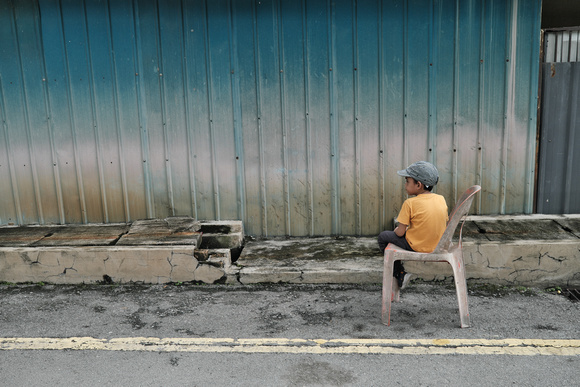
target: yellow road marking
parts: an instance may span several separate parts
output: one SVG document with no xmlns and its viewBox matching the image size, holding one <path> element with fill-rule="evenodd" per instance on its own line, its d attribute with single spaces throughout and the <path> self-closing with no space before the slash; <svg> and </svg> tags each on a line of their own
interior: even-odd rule
<svg viewBox="0 0 580 387">
<path fill-rule="evenodd" d="M 309 354 L 384 354 L 417 355 L 452 354 L 491 355 L 509 355 L 528 356 L 537 355 L 580 356 L 580 340 L 505 339 L 497 340 L 471 339 L 417 339 L 396 340 L 384 339 L 333 339 L 329 340 L 319 339 L 251 338 L 244 339 L 224 338 L 177 338 L 131 337 L 104 339 L 87 337 L 51 338 L 0 338 L 0 351 L 17 350 L 77 350 L 124 351 L 181 352 L 245 353 L 286 353 Z"/>
</svg>

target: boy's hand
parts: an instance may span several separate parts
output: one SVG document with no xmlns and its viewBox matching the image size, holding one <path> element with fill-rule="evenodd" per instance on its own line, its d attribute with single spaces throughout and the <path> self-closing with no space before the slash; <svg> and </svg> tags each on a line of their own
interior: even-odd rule
<svg viewBox="0 0 580 387">
<path fill-rule="evenodd" d="M 405 235 L 408 225 L 400 223 L 398 223 L 394 231 L 395 232 L 397 236 L 402 237 Z"/>
</svg>

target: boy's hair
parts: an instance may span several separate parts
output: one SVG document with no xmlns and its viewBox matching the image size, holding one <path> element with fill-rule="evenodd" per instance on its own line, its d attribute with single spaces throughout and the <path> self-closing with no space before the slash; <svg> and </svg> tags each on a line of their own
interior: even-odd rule
<svg viewBox="0 0 580 387">
<path fill-rule="evenodd" d="M 428 186 L 421 182 L 411 177 L 410 177 L 415 183 L 419 183 L 423 185 L 424 188 L 430 192 L 431 192 L 434 186 Z"/>
</svg>

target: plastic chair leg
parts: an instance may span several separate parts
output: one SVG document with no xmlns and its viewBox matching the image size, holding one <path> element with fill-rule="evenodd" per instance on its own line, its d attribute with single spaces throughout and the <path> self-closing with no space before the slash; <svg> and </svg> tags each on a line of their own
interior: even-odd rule
<svg viewBox="0 0 580 387">
<path fill-rule="evenodd" d="M 388 326 L 390 325 L 390 319 L 391 301 L 394 296 L 393 289 L 393 270 L 394 262 L 390 258 L 388 252 L 385 252 L 384 259 L 383 281 L 382 292 L 382 323 Z"/>
<path fill-rule="evenodd" d="M 455 284 L 458 301 L 459 311 L 461 324 L 461 328 L 466 328 L 470 327 L 470 320 L 468 307 L 467 290 L 466 278 L 464 266 L 460 255 L 459 257 L 455 254 L 461 254 L 461 251 L 456 251 L 452 257 L 453 262 L 450 262 L 453 268 Z"/>
</svg>

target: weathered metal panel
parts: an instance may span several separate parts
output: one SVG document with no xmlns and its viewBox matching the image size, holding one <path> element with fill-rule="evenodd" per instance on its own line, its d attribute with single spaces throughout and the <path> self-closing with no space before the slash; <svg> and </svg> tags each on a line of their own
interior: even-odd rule
<svg viewBox="0 0 580 387">
<path fill-rule="evenodd" d="M 553 62 L 575 62 L 580 61 L 580 27 L 571 27 L 555 30 L 546 31 L 544 37 L 544 62 L 550 63 Z"/>
<path fill-rule="evenodd" d="M 580 189 L 580 181 L 577 174 L 580 169 L 580 156 L 577 151 L 580 147 L 580 115 L 577 110 L 580 103 L 580 62 L 562 62 L 558 63 L 546 63 L 542 65 L 542 104 L 539 177 L 537 207 L 539 213 L 557 214 L 564 213 L 580 213 L 580 197 L 577 193 Z"/>
<path fill-rule="evenodd" d="M 474 211 L 481 213 L 527 213 L 532 212 L 539 39 L 540 0 L 298 0 L 131 0 L 32 0 L 20 1 L 1 0 L 0 88 L 1 94 L 0 176 L 3 180 L 0 219 L 1 224 L 114 222 L 186 214 L 201 219 L 241 219 L 250 235 L 286 235 L 375 234 L 389 226 L 406 195 L 396 170 L 422 158 L 438 165 L 442 179 L 437 189 L 451 204 L 464 189 L 476 182 L 484 187 Z"/>
</svg>

